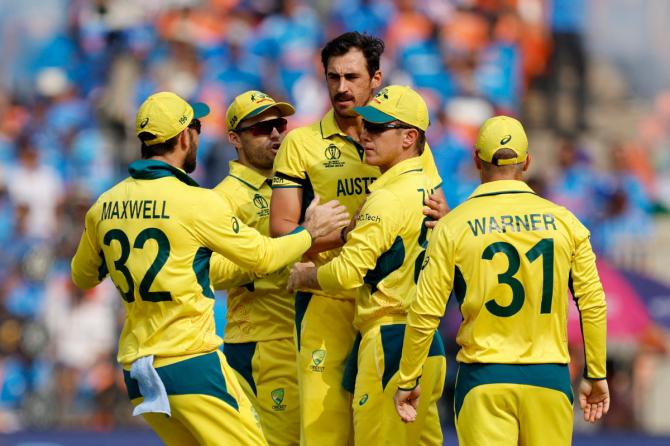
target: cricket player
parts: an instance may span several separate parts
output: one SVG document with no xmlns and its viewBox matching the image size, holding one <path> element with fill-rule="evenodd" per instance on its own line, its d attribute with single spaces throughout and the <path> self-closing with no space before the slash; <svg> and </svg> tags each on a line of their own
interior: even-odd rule
<svg viewBox="0 0 670 446">
<path fill-rule="evenodd" d="M 423 385 L 422 371 L 433 335 L 452 289 L 464 317 L 457 335 L 459 368 L 455 392 L 455 414 L 459 445 L 570 445 L 573 425 L 573 396 L 568 369 L 567 320 L 569 288 L 579 309 L 585 346 L 585 369 L 579 397 L 586 421 L 594 422 L 609 410 L 609 395 L 606 377 L 606 304 L 587 230 L 568 210 L 538 196 L 523 182 L 523 173 L 529 167 L 528 141 L 522 125 L 511 117 L 497 116 L 486 121 L 479 131 L 474 158 L 482 183 L 467 200 L 439 221 L 432 235 L 419 281 L 417 296 L 410 308 L 404 342 L 396 402 L 398 412 L 405 421 L 414 420 L 416 403 Z"/>
<path fill-rule="evenodd" d="M 379 167 L 365 164 L 365 151 L 360 142 L 363 121 L 353 108 L 368 103 L 381 83 L 380 57 L 385 45 L 380 39 L 354 32 L 340 35 L 326 44 L 321 53 L 332 108 L 319 122 L 290 131 L 283 141 L 274 163 L 273 193 L 271 205 L 270 230 L 273 236 L 289 233 L 303 220 L 305 206 L 317 194 L 325 200 L 336 199 L 345 206 L 353 217 L 365 199 L 373 182 L 380 176 Z M 356 290 L 337 291 L 298 292 L 295 299 L 301 412 L 301 444 L 311 446 L 342 446 L 352 442 L 352 420 L 351 395 L 341 387 L 345 364 L 357 334 L 353 325 Z M 446 204 L 439 188 L 441 182 L 428 146 L 420 157 L 425 174 L 433 179 L 432 188 L 438 191 L 427 200 L 428 207 L 424 212 L 435 220 L 446 213 Z M 348 230 L 342 229 L 317 240 L 307 255 L 319 266 L 338 255 Z"/>
<path fill-rule="evenodd" d="M 296 348 L 294 338 L 294 297 L 286 289 L 288 269 L 284 268 L 275 273 L 258 278 L 244 274 L 238 276 L 237 286 L 228 288 L 227 321 L 224 338 L 224 353 L 229 364 L 236 372 L 241 385 L 259 415 L 265 437 L 271 446 L 299 445 L 299 408 Z M 238 160 L 230 162 L 230 173 L 214 190 L 229 203 L 236 217 L 241 221 L 265 235 L 269 235 L 269 226 L 273 161 L 286 131 L 287 123 L 286 117 L 296 112 L 292 105 L 276 101 L 261 91 L 248 91 L 237 96 L 227 110 L 228 139 L 238 152 Z"/>
<path fill-rule="evenodd" d="M 347 224 L 349 217 L 341 206 L 331 203 L 319 207 L 312 205 L 305 223 L 295 234 L 277 239 L 266 238 L 239 220 L 215 192 L 200 187 L 188 174 L 195 169 L 200 120 L 210 109 L 201 103 L 192 106 L 170 91 L 151 95 L 141 106 L 136 117 L 136 134 L 142 142 L 142 158 L 129 166 L 130 176 L 102 194 L 87 213 L 85 229 L 72 263 L 72 280 L 80 288 L 92 288 L 109 274 L 125 303 L 126 316 L 119 343 L 118 360 L 124 370 L 124 377 L 135 415 L 141 414 L 166 445 L 267 445 L 249 402 L 219 348 L 222 342 L 215 332 L 213 314 L 214 295 L 210 282 L 209 266 L 213 251 L 222 254 L 218 258 L 261 273 L 271 272 L 284 266 L 309 248 L 313 239 Z"/>
<path fill-rule="evenodd" d="M 403 423 L 395 414 L 393 396 L 397 387 L 399 363 L 408 307 L 415 295 L 416 282 L 425 254 L 429 230 L 424 224 L 423 206 L 425 197 L 432 193 L 433 179 L 424 174 L 420 157 L 425 145 L 425 132 L 429 123 L 427 107 L 421 96 L 409 87 L 395 85 L 382 89 L 367 106 L 353 109 L 363 117 L 362 141 L 367 163 L 379 167 L 382 175 L 370 186 L 371 193 L 361 208 L 356 223 L 339 255 L 318 268 L 312 263 L 297 263 L 292 269 L 288 287 L 330 291 L 357 290 L 354 327 L 360 332 L 350 358 L 355 379 L 353 405 L 355 444 L 396 445 L 442 445 L 443 441 L 436 403 L 442 395 L 446 369 L 443 345 L 438 333 L 434 329 L 428 358 L 424 367 L 423 384 L 424 397 L 419 405 L 417 421 L 410 425 Z"/>
</svg>

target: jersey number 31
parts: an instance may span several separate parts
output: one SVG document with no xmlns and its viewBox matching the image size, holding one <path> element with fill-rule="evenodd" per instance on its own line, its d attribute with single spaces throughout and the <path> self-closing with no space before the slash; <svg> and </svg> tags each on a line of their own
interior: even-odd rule
<svg viewBox="0 0 670 446">
<path fill-rule="evenodd" d="M 512 291 L 512 299 L 508 306 L 502 306 L 494 299 L 488 300 L 485 304 L 486 308 L 494 315 L 502 317 L 508 317 L 517 313 L 522 307 L 525 300 L 525 291 L 522 283 L 514 276 L 520 268 L 520 257 L 518 251 L 512 244 L 505 242 L 496 242 L 487 246 L 481 255 L 483 260 L 492 260 L 496 253 L 506 254 L 508 261 L 508 270 L 498 276 L 498 282 L 509 286 Z M 554 239 L 548 238 L 540 241 L 524 254 L 531 263 L 541 257 L 543 258 L 542 268 L 543 272 L 542 295 L 540 310 L 540 314 L 546 314 L 551 312 L 553 284 Z"/>
</svg>

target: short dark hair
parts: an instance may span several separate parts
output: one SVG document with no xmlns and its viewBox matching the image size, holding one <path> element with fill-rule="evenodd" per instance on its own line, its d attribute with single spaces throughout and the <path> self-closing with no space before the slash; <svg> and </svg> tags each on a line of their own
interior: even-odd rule
<svg viewBox="0 0 670 446">
<path fill-rule="evenodd" d="M 498 166 L 499 165 L 499 161 L 503 160 L 512 159 L 518 157 L 518 154 L 514 150 L 507 148 L 501 148 L 496 151 L 492 157 L 491 164 Z"/>
<path fill-rule="evenodd" d="M 416 128 L 418 132 L 418 137 L 416 143 L 417 150 L 419 155 L 423 154 L 424 150 L 425 150 L 426 138 L 425 133 L 423 130 Z"/>
<path fill-rule="evenodd" d="M 146 159 L 155 156 L 161 156 L 173 151 L 177 143 L 180 133 L 162 143 L 151 145 L 146 145 L 145 141 L 153 140 L 156 136 L 149 132 L 141 132 L 138 136 L 142 142 L 141 147 L 141 158 Z"/>
<path fill-rule="evenodd" d="M 328 42 L 321 51 L 321 59 L 325 71 L 327 71 L 328 60 L 332 57 L 341 56 L 349 52 L 353 47 L 362 51 L 366 60 L 368 72 L 371 77 L 379 70 L 380 64 L 380 57 L 384 51 L 385 45 L 381 39 L 367 34 L 362 34 L 356 31 L 342 34 Z"/>
</svg>

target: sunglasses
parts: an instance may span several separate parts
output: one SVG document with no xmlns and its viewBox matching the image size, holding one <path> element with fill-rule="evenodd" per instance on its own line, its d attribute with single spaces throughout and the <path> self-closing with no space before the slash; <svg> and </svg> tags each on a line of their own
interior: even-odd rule
<svg viewBox="0 0 670 446">
<path fill-rule="evenodd" d="M 368 121 L 363 120 L 363 127 L 368 133 L 373 134 L 380 134 L 388 130 L 395 129 L 410 129 L 415 128 L 404 124 L 394 123 L 375 123 Z"/>
<path fill-rule="evenodd" d="M 283 118 L 277 118 L 273 119 L 259 122 L 249 126 L 235 129 L 235 133 L 236 132 L 250 131 L 254 136 L 268 136 L 272 134 L 273 129 L 277 129 L 278 133 L 282 133 L 286 131 L 287 125 L 287 120 Z"/>
<path fill-rule="evenodd" d="M 189 123 L 188 128 L 191 128 L 195 130 L 198 135 L 201 133 L 201 122 L 198 118 L 194 119 Z"/>
</svg>

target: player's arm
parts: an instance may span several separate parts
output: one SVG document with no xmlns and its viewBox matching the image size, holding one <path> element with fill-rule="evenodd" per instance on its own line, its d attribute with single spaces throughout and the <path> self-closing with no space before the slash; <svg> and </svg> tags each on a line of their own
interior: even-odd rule
<svg viewBox="0 0 670 446">
<path fill-rule="evenodd" d="M 588 233 L 584 228 L 582 235 L 577 237 L 577 244 L 571 267 L 570 279 L 572 293 L 579 310 L 584 342 L 585 366 L 584 377 L 588 379 L 606 379 L 606 304 L 604 291 L 597 272 L 596 259 L 589 240 Z"/>
<path fill-rule="evenodd" d="M 320 288 L 324 290 L 346 290 L 358 288 L 362 285 L 368 272 L 374 269 L 381 255 L 390 249 L 399 232 L 401 223 L 404 219 L 401 204 L 393 194 L 382 189 L 369 196 L 358 213 L 359 218 L 352 230 L 348 233 L 346 242 L 340 255 L 318 269 L 317 278 Z M 392 271 L 384 271 L 386 275 Z"/>
<path fill-rule="evenodd" d="M 455 268 L 454 243 L 448 232 L 447 227 L 443 220 L 437 224 L 432 234 L 426 254 L 425 266 L 420 275 L 417 287 L 417 294 L 409 309 L 406 329 L 404 338 L 402 355 L 400 363 L 398 388 L 406 390 L 413 389 L 417 384 L 433 338 L 440 319 L 444 314 L 448 299 L 453 286 Z"/>
<path fill-rule="evenodd" d="M 256 276 L 253 272 L 243 268 L 222 255 L 217 253 L 213 253 L 210 260 L 210 279 L 212 286 L 215 290 L 221 290 L 240 287 L 253 282 Z"/>
<path fill-rule="evenodd" d="M 252 283 L 257 276 L 253 271 L 243 268 L 224 256 L 218 253 L 213 253 L 210 260 L 210 281 L 214 290 L 224 290 L 241 287 Z M 235 212 L 236 206 L 233 195 L 237 192 L 235 188 L 231 188 L 224 186 L 225 181 L 212 190 L 227 203 L 231 211 Z M 234 215 L 239 219 L 240 215 Z"/>
<path fill-rule="evenodd" d="M 293 290 L 302 289 L 321 289 L 331 291 L 355 289 L 363 285 L 367 273 L 374 268 L 381 254 L 389 250 L 398 233 L 400 223 L 403 219 L 397 199 L 391 194 L 385 191 L 378 191 L 369 197 L 360 211 L 360 217 L 356 225 L 348 234 L 348 239 L 340 254 L 329 262 L 317 269 L 313 264 L 302 263 L 294 265 L 289 280 L 289 289 Z"/>
<path fill-rule="evenodd" d="M 273 183 L 273 190 L 270 208 L 270 234 L 275 237 L 287 234 L 294 230 L 302 223 L 303 191 L 303 187 L 298 185 L 288 186 L 278 186 L 278 180 L 279 176 L 275 176 Z M 311 254 L 333 249 L 342 245 L 342 241 L 340 235 L 341 230 L 338 229 L 323 237 L 316 238 L 313 243 L 307 254 Z M 291 181 L 284 178 L 284 185 Z"/>
<path fill-rule="evenodd" d="M 304 218 L 304 201 L 312 198 L 304 195 L 304 191 L 307 180 L 305 172 L 306 167 L 303 158 L 303 151 L 293 133 L 289 133 L 285 138 L 278 152 L 274 163 L 275 173 L 272 186 L 273 190 L 271 203 L 270 224 L 270 234 L 274 237 L 288 234 L 301 224 Z M 309 254 L 332 249 L 342 245 L 339 229 L 319 238 L 315 239 L 310 249 Z"/>
<path fill-rule="evenodd" d="M 585 365 L 584 378 L 579 388 L 579 401 L 586 421 L 594 423 L 609 411 L 610 398 L 606 378 L 606 304 L 604 292 L 597 272 L 595 257 L 589 241 L 588 232 L 579 222 L 575 230 L 576 250 L 572 261 L 570 279 L 571 290 L 579 309 L 584 345 Z"/>
<path fill-rule="evenodd" d="M 348 214 L 345 207 L 332 202 L 317 207 L 316 200 L 308 207 L 304 223 L 289 234 L 275 239 L 264 236 L 234 216 L 226 202 L 212 192 L 211 199 L 200 205 L 200 209 L 205 209 L 209 211 L 193 219 L 193 231 L 203 244 L 213 251 L 221 254 L 242 268 L 261 274 L 267 274 L 287 265 L 303 254 L 311 245 L 312 239 L 340 228 L 348 224 Z"/>
<path fill-rule="evenodd" d="M 282 290 L 286 288 L 286 272 L 283 268 L 276 272 L 266 275 L 260 275 L 241 267 L 225 257 L 215 252 L 211 257 L 210 266 L 210 278 L 213 288 L 217 290 L 227 290 L 232 288 L 247 287 L 253 286 L 253 289 L 257 291 L 263 290 L 267 291 L 274 290 Z M 297 257 L 294 261 L 300 260 Z"/>
<path fill-rule="evenodd" d="M 71 263 L 71 277 L 74 284 L 78 287 L 84 289 L 88 289 L 97 285 L 106 277 L 108 273 L 103 253 L 98 243 L 95 232 L 96 224 L 96 216 L 95 205 L 86 213 L 85 227 L 76 252 Z"/>
</svg>

